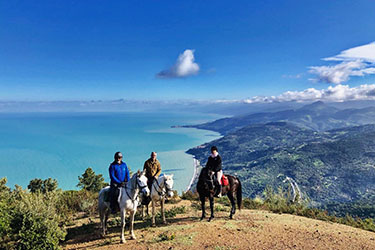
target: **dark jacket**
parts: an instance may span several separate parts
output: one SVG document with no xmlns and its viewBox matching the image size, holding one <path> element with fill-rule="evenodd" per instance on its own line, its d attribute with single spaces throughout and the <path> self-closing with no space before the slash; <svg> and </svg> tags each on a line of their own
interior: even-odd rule
<svg viewBox="0 0 375 250">
<path fill-rule="evenodd" d="M 116 184 L 118 185 L 122 183 L 123 182 L 127 182 L 130 178 L 130 176 L 128 168 L 126 164 L 127 163 L 122 162 L 119 164 L 115 162 L 113 162 L 109 167 L 109 173 L 111 181 L 111 186 L 112 184 Z"/>
<path fill-rule="evenodd" d="M 215 157 L 210 156 L 209 155 L 208 160 L 206 164 L 206 167 L 210 170 L 215 171 L 213 172 L 217 172 L 221 170 L 222 170 L 222 160 L 220 155 L 218 155 Z"/>
</svg>

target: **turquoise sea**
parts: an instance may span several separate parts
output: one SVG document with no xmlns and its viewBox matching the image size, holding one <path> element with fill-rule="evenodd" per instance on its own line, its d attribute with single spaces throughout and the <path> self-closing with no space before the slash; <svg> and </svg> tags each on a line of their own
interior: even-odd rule
<svg viewBox="0 0 375 250">
<path fill-rule="evenodd" d="M 133 172 L 143 168 L 144 161 L 148 159 L 151 151 L 157 151 L 159 159 L 162 165 L 162 172 L 168 174 L 174 173 L 175 184 L 174 188 L 180 192 L 188 186 L 194 171 L 193 158 L 184 152 L 188 149 L 218 138 L 220 134 L 210 131 L 186 128 L 170 128 L 174 125 L 195 124 L 219 118 L 219 116 L 193 113 L 26 113 L 22 114 L 0 114 L 0 177 L 8 177 L 8 186 L 13 187 L 16 183 L 25 189 L 32 178 L 40 178 L 44 179 L 50 177 L 57 179 L 60 187 L 65 190 L 70 189 L 76 189 L 78 178 L 89 166 L 98 174 L 102 174 L 108 182 L 108 166 L 113 160 L 113 156 L 116 151 L 123 151 L 124 159 Z"/>
</svg>

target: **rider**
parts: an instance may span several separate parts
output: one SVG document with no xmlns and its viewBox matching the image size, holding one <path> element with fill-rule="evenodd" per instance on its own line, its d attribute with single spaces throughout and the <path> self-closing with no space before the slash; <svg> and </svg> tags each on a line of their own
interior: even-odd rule
<svg viewBox="0 0 375 250">
<path fill-rule="evenodd" d="M 157 159 L 157 153 L 152 151 L 151 156 L 148 160 L 145 161 L 144 165 L 144 169 L 146 172 L 145 174 L 148 179 L 147 184 L 151 192 L 151 188 L 153 181 L 153 180 L 158 178 L 161 172 L 161 165 L 159 161 Z"/>
<path fill-rule="evenodd" d="M 123 157 L 122 153 L 120 152 L 116 152 L 114 156 L 114 161 L 110 164 L 109 169 L 109 173 L 111 181 L 110 186 L 110 205 L 112 213 L 115 213 L 118 206 L 117 199 L 118 201 L 119 189 L 120 187 L 124 187 L 126 186 L 126 182 L 130 179 L 129 171 L 127 165 L 122 161 Z"/>
<path fill-rule="evenodd" d="M 221 182 L 222 174 L 223 176 L 222 169 L 222 161 L 221 157 L 218 153 L 218 150 L 216 146 L 212 146 L 211 149 L 211 154 L 208 158 L 206 165 L 206 168 L 216 173 L 218 190 L 216 197 L 221 197 L 222 187 Z"/>
</svg>

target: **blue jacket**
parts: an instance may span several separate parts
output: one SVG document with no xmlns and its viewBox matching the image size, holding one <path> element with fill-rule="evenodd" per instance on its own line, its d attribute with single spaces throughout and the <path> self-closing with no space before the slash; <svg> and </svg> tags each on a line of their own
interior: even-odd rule
<svg viewBox="0 0 375 250">
<path fill-rule="evenodd" d="M 127 167 L 126 163 L 122 162 L 120 165 L 117 163 L 112 163 L 109 168 L 109 173 L 111 181 L 111 184 L 119 184 L 122 182 L 127 182 L 130 178 L 128 167 Z"/>
</svg>

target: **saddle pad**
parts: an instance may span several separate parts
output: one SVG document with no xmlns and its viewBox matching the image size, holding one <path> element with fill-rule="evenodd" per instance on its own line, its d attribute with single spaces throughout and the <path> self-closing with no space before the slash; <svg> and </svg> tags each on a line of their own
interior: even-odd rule
<svg viewBox="0 0 375 250">
<path fill-rule="evenodd" d="M 222 175 L 222 179 L 221 182 L 223 186 L 225 186 L 229 185 L 229 183 L 228 178 L 224 175 Z"/>
</svg>

